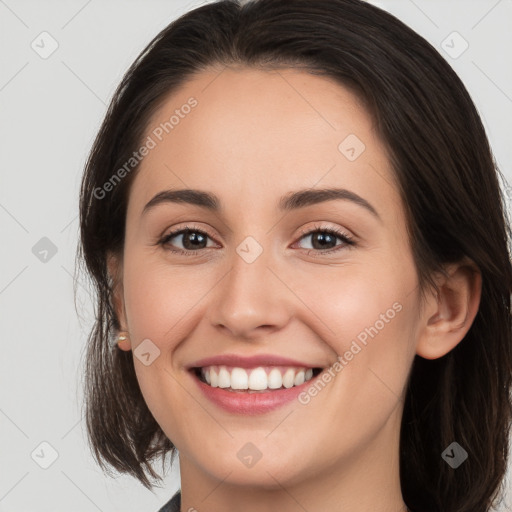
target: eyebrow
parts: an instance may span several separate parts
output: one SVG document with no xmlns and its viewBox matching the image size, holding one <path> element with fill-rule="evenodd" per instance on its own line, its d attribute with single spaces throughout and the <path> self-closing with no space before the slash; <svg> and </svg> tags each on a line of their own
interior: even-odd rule
<svg viewBox="0 0 512 512">
<path fill-rule="evenodd" d="M 342 188 L 327 188 L 325 189 L 307 189 L 291 192 L 280 198 L 278 205 L 279 210 L 286 212 L 295 210 L 312 205 L 333 200 L 345 200 L 350 201 L 364 208 L 381 221 L 381 218 L 376 209 L 365 199 L 353 192 Z M 143 215 L 158 205 L 165 203 L 184 203 L 202 207 L 210 211 L 218 213 L 221 209 L 221 201 L 215 194 L 195 189 L 178 189 L 174 190 L 165 190 L 158 193 L 143 207 L 142 215 Z"/>
</svg>

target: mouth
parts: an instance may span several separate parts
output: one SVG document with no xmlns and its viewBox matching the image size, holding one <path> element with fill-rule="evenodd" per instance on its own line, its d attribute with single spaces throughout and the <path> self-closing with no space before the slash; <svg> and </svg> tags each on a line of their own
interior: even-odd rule
<svg viewBox="0 0 512 512">
<path fill-rule="evenodd" d="M 300 386 L 319 375 L 325 369 L 320 367 L 313 368 L 284 366 L 258 366 L 251 368 L 232 367 L 223 365 L 213 365 L 204 367 L 194 367 L 189 369 L 195 378 L 211 388 L 220 388 L 230 392 L 251 394 L 256 393 L 268 393 Z"/>
</svg>

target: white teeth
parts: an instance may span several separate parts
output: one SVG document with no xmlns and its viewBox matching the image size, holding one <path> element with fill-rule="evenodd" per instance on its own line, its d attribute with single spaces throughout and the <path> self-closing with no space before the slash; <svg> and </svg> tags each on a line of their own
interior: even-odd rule
<svg viewBox="0 0 512 512">
<path fill-rule="evenodd" d="M 291 368 L 288 368 L 283 376 L 283 386 L 286 388 L 290 388 L 292 387 L 294 383 L 295 371 Z"/>
<path fill-rule="evenodd" d="M 262 368 L 255 368 L 251 373 L 249 379 L 249 388 L 253 390 L 262 390 L 267 389 L 268 385 L 268 381 L 266 371 Z M 246 376 L 247 375 L 246 371 L 240 368 L 234 368 L 232 373 L 232 377 L 236 370 L 243 372 Z"/>
<path fill-rule="evenodd" d="M 239 368 L 234 368 L 231 373 L 231 378 L 230 380 L 232 389 L 248 389 L 250 383 L 248 377 L 247 372 Z M 254 388 L 252 384 L 250 389 L 258 389 Z M 252 380 L 253 375 L 251 375 Z"/>
<path fill-rule="evenodd" d="M 215 372 L 204 372 L 204 370 L 202 370 L 202 374 L 206 381 L 208 382 L 208 380 L 206 377 L 206 373 L 208 374 L 211 381 L 211 382 L 208 383 L 213 387 L 218 387 L 218 374 Z"/>
<path fill-rule="evenodd" d="M 231 382 L 230 381 L 230 374 L 225 367 L 221 367 L 219 371 L 218 380 L 218 387 L 223 388 L 231 387 L 230 386 Z"/>
<path fill-rule="evenodd" d="M 268 376 L 268 388 L 273 389 L 278 389 L 282 387 L 282 377 L 281 373 L 277 368 L 273 368 L 270 372 Z"/>
<path fill-rule="evenodd" d="M 201 374 L 206 382 L 212 387 L 229 388 L 235 390 L 248 390 L 261 391 L 269 389 L 289 388 L 300 385 L 313 378 L 313 368 L 286 368 L 283 373 L 281 369 L 276 367 L 271 369 L 269 373 L 262 367 L 247 370 L 239 367 L 229 368 L 225 366 L 215 367 L 211 367 L 201 368 Z"/>
<path fill-rule="evenodd" d="M 305 372 L 304 370 L 300 370 L 300 371 L 296 373 L 294 381 L 294 385 L 300 385 L 304 383 L 305 379 Z"/>
</svg>

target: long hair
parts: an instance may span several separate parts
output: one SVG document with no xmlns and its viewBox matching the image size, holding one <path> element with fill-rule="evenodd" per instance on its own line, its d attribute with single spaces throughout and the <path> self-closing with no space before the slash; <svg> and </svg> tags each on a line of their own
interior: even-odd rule
<svg viewBox="0 0 512 512">
<path fill-rule="evenodd" d="M 97 461 L 106 470 L 111 467 L 134 476 L 149 489 L 153 485 L 148 478 L 161 479 L 152 466 L 153 460 L 171 453 L 171 464 L 176 449 L 152 416 L 142 396 L 134 371 L 133 354 L 113 347 L 112 338 L 119 326 L 112 303 L 112 282 L 107 271 L 107 252 L 122 252 L 127 201 L 136 168 L 116 185 L 106 198 L 99 198 L 98 191 L 140 146 L 151 115 L 170 94 L 202 70 L 226 66 L 272 69 L 296 68 L 331 79 L 354 92 L 365 105 L 386 148 L 406 212 L 407 228 L 422 292 L 435 284 L 432 277 L 447 264 L 468 257 L 477 265 L 483 278 L 479 310 L 465 338 L 445 356 L 431 361 L 416 355 L 408 381 L 400 437 L 400 478 L 404 500 L 414 511 L 485 512 L 495 505 L 501 493 L 509 452 L 508 442 L 512 417 L 512 344 L 511 313 L 512 271 L 509 244 L 511 233 L 496 166 L 482 122 L 468 92 L 452 68 L 428 42 L 392 15 L 361 0 L 223 0 L 198 7 L 172 22 L 155 37 L 131 65 L 114 94 L 85 166 L 80 196 L 80 241 L 76 257 L 91 277 L 97 293 L 96 321 L 89 337 L 84 370 L 87 435 Z M 467 460 L 454 471 L 440 455 L 454 440 L 470 454 Z"/>
</svg>

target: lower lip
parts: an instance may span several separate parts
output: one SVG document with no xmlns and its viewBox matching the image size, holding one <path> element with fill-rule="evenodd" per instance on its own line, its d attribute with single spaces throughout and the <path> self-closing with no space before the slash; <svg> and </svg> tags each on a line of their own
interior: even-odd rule
<svg viewBox="0 0 512 512">
<path fill-rule="evenodd" d="M 265 413 L 276 409 L 296 399 L 301 392 L 307 390 L 321 373 L 300 385 L 261 393 L 254 393 L 230 391 L 223 388 L 216 387 L 212 387 L 200 380 L 193 372 L 189 372 L 205 396 L 218 406 L 228 412 L 247 415 L 253 415 Z"/>
</svg>

